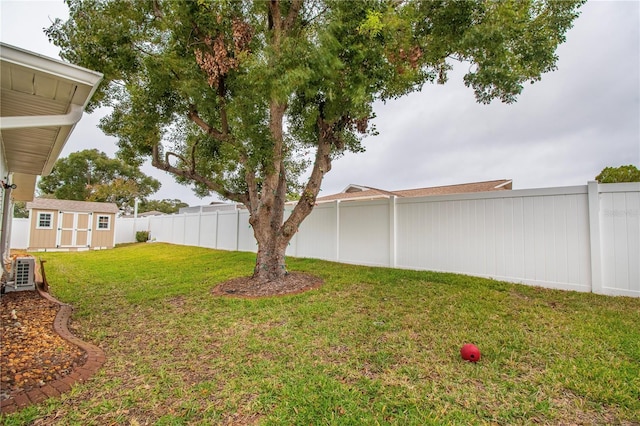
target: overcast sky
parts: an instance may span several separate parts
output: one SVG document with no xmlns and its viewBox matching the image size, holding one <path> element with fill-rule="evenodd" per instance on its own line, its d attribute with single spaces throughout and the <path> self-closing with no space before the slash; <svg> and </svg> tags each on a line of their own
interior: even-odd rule
<svg viewBox="0 0 640 426">
<path fill-rule="evenodd" d="M 515 105 L 506 105 L 495 101 L 490 105 L 476 104 L 472 90 L 463 85 L 464 66 L 454 69 L 447 84 L 426 86 L 422 91 L 392 102 L 376 105 L 376 126 L 380 134 L 365 141 L 366 153 L 349 154 L 336 161 L 325 179 L 320 196 L 339 192 L 351 183 L 391 190 L 434 186 L 499 179 L 513 179 L 515 189 L 584 185 L 605 167 L 632 164 L 640 167 L 640 1 L 599 1 L 589 0 L 567 36 L 567 41 L 558 48 L 558 69 L 543 76 L 542 81 L 527 86 Z M 67 19 L 67 7 L 61 0 L 41 1 L 0 1 L 1 40 L 6 43 L 58 59 L 58 49 L 49 43 L 43 31 L 56 17 Z M 115 139 L 105 136 L 96 126 L 100 117 L 99 111 L 91 115 L 85 114 L 68 141 L 62 156 L 88 148 L 97 148 L 113 157 L 116 150 Z M 189 188 L 175 183 L 170 175 L 146 165 L 142 171 L 162 181 L 162 189 L 151 198 L 178 198 L 192 205 L 206 204 L 218 197 L 197 198 Z"/>
</svg>

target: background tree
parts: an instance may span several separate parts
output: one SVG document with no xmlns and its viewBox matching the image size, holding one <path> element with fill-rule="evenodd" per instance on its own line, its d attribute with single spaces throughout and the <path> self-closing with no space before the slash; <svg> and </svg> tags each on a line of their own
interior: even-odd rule
<svg viewBox="0 0 640 426">
<path fill-rule="evenodd" d="M 41 178 L 38 184 L 39 193 L 43 196 L 52 196 L 58 199 L 85 201 L 112 202 L 117 204 L 121 209 L 130 210 L 136 198 L 143 199 L 156 192 L 161 187 L 159 181 L 142 173 L 136 165 L 131 165 L 121 160 L 109 158 L 105 153 L 93 149 L 72 153 L 67 157 L 57 160 L 51 173 Z"/>
<path fill-rule="evenodd" d="M 92 102 L 114 108 L 100 125 L 105 133 L 119 137 L 119 156 L 133 162 L 151 156 L 153 166 L 172 173 L 180 183 L 193 183 L 199 195 L 215 192 L 247 207 L 258 247 L 254 276 L 257 283 L 278 279 L 285 274 L 285 249 L 302 221 L 312 212 L 324 175 L 331 170 L 332 161 L 347 151 L 362 151 L 361 138 L 375 133 L 372 123 L 374 101 L 395 98 L 420 89 L 427 82 L 445 83 L 453 60 L 467 62 L 470 68 L 463 81 L 473 89 L 479 102 L 487 103 L 494 99 L 513 103 L 526 82 L 538 81 L 542 73 L 554 70 L 557 58 L 555 52 L 578 13 L 582 0 L 490 2 L 483 1 L 321 0 L 134 1 L 68 0 L 70 15 L 68 22 L 57 21 L 46 31 L 53 42 L 61 48 L 63 59 L 105 73 L 105 80 Z M 295 191 L 299 200 L 285 221 L 284 202 Z"/>
<path fill-rule="evenodd" d="M 26 207 L 26 202 L 22 201 L 18 201 L 14 203 L 14 212 L 13 217 L 18 218 L 28 218 L 29 216 L 29 212 Z"/>
<path fill-rule="evenodd" d="M 632 182 L 640 182 L 640 171 L 635 165 L 624 165 L 617 167 L 605 167 L 595 179 L 600 183 L 609 183 Z"/>
<path fill-rule="evenodd" d="M 139 203 L 138 210 L 139 213 L 147 212 L 152 211 L 158 211 L 163 213 L 170 214 L 177 213 L 180 208 L 186 207 L 190 206 L 186 203 L 185 203 L 178 199 L 164 199 L 162 200 L 144 200 Z"/>
</svg>

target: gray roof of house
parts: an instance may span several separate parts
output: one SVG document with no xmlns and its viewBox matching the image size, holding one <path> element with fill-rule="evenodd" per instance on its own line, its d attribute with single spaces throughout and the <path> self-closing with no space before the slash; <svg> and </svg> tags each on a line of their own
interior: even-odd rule
<svg viewBox="0 0 640 426">
<path fill-rule="evenodd" d="M 69 200 L 50 199 L 42 198 L 35 198 L 33 201 L 26 204 L 27 209 L 68 211 L 83 212 L 116 213 L 120 210 L 115 203 L 97 202 L 92 202 Z"/>
<path fill-rule="evenodd" d="M 359 185 L 350 185 L 341 193 L 318 197 L 316 201 L 321 202 L 340 200 L 370 199 L 377 198 L 388 198 L 393 195 L 400 198 L 411 197 L 419 197 L 437 195 L 445 195 L 463 193 L 470 193 L 490 191 L 512 190 L 512 180 L 504 179 L 481 182 L 476 182 L 434 187 L 399 190 L 390 191 Z"/>
</svg>

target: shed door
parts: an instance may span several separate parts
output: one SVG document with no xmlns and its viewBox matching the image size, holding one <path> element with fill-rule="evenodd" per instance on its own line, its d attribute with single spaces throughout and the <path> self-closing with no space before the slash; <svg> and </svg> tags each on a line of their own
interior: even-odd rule
<svg viewBox="0 0 640 426">
<path fill-rule="evenodd" d="M 59 217 L 57 244 L 60 247 L 74 248 L 89 247 L 91 243 L 91 213 L 69 212 L 60 212 Z"/>
</svg>

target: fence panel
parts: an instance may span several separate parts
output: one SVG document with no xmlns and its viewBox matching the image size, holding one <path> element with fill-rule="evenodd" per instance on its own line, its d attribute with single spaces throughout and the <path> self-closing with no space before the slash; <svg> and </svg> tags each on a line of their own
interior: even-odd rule
<svg viewBox="0 0 640 426">
<path fill-rule="evenodd" d="M 184 219 L 184 244 L 191 246 L 199 246 L 201 233 L 200 226 L 202 216 L 199 214 L 187 214 L 183 215 Z"/>
<path fill-rule="evenodd" d="M 156 241 L 161 242 L 173 243 L 178 244 L 177 242 L 172 240 L 173 230 L 173 221 L 172 216 L 157 216 L 149 217 L 149 226 L 151 239 Z"/>
<path fill-rule="evenodd" d="M 221 212 L 218 213 L 217 244 L 217 248 L 227 250 L 238 250 L 238 221 L 239 211 Z"/>
<path fill-rule="evenodd" d="M 11 222 L 10 248 L 16 249 L 20 249 L 24 250 L 28 248 L 29 244 L 29 233 L 30 219 L 26 218 L 13 218 Z"/>
<path fill-rule="evenodd" d="M 172 219 L 171 224 L 171 233 L 169 238 L 174 244 L 185 245 L 186 219 L 186 215 L 169 215 Z"/>
<path fill-rule="evenodd" d="M 200 229 L 200 246 L 210 248 L 217 248 L 217 232 L 218 216 L 217 212 L 207 212 L 201 214 Z"/>
<path fill-rule="evenodd" d="M 407 268 L 454 272 L 556 288 L 589 291 L 590 266 L 589 262 L 588 221 L 587 191 L 585 187 L 569 187 L 556 190 L 523 190 L 493 193 L 430 197 L 397 200 L 397 266 Z"/>
<path fill-rule="evenodd" d="M 149 217 L 139 217 L 137 218 L 116 218 L 116 225 L 115 229 L 116 235 L 116 244 L 129 243 L 136 242 L 136 232 L 141 231 L 149 231 Z"/>
<path fill-rule="evenodd" d="M 340 203 L 339 230 L 339 262 L 381 266 L 391 266 L 389 261 L 390 257 L 390 202 L 384 199 L 365 202 L 346 202 Z"/>
<path fill-rule="evenodd" d="M 616 184 L 600 185 L 600 220 L 602 267 L 602 289 L 604 293 L 634 296 L 640 296 L 640 183 L 629 183 L 625 184 Z"/>
<path fill-rule="evenodd" d="M 249 211 L 243 210 L 239 212 L 237 217 L 238 221 L 238 250 L 241 251 L 257 252 L 257 243 L 253 233 L 253 230 L 249 223 Z"/>
<path fill-rule="evenodd" d="M 292 256 L 321 259 L 335 261 L 337 260 L 337 208 L 338 202 L 321 204 L 315 207 L 311 214 L 304 220 L 293 240 L 288 254 Z"/>
<path fill-rule="evenodd" d="M 115 235 L 115 243 L 118 244 L 135 242 L 135 219 L 131 218 L 116 218 Z"/>
</svg>

